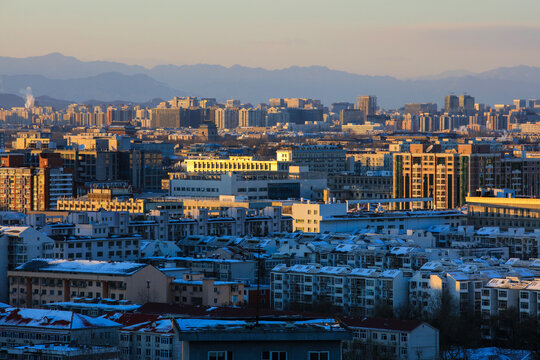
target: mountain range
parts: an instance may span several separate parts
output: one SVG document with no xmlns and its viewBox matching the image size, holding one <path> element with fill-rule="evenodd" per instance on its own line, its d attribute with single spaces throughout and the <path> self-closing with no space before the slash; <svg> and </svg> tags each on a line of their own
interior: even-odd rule
<svg viewBox="0 0 540 360">
<path fill-rule="evenodd" d="M 117 100 L 140 103 L 156 98 L 168 99 L 174 96 L 185 96 L 214 97 L 221 101 L 232 98 L 255 104 L 268 101 L 271 97 L 301 97 L 319 99 L 328 105 L 333 102 L 344 101 L 353 102 L 359 94 L 377 94 L 379 105 L 385 108 L 396 108 L 410 102 L 434 102 L 442 104 L 445 95 L 466 93 L 475 96 L 477 102 L 490 104 L 499 103 L 509 103 L 515 98 L 540 98 L 540 68 L 528 66 L 499 68 L 475 74 L 466 70 L 452 70 L 436 75 L 410 79 L 399 79 L 389 76 L 378 76 L 360 75 L 319 66 L 301 67 L 297 66 L 276 70 L 246 67 L 237 65 L 230 67 L 203 64 L 191 65 L 160 65 L 152 68 L 107 61 L 83 61 L 56 52 L 48 55 L 24 58 L 0 57 L 0 93 L 24 95 L 26 87 L 31 86 L 34 96 L 47 96 L 57 99 L 81 102 L 92 100 L 110 102 Z"/>
</svg>

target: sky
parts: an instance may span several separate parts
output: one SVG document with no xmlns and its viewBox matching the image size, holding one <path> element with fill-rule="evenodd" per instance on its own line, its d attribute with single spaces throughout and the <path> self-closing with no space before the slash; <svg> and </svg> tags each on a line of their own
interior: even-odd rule
<svg viewBox="0 0 540 360">
<path fill-rule="evenodd" d="M 227 66 L 240 65 L 273 69 L 295 66 L 319 65 L 359 74 L 388 75 L 404 78 L 430 75 L 457 69 L 479 72 L 503 66 L 540 66 L 540 0 L 407 0 L 332 0 L 274 0 L 270 1 L 250 0 L 98 0 L 84 1 L 62 0 L 0 0 L 0 56 L 22 57 L 43 55 L 56 52 L 86 60 L 107 60 L 148 66 L 163 64 L 218 64 Z"/>
</svg>

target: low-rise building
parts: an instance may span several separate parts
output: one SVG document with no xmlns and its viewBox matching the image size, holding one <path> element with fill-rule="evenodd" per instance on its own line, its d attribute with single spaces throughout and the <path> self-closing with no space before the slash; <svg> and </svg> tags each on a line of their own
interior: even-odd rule
<svg viewBox="0 0 540 360">
<path fill-rule="evenodd" d="M 116 346 L 118 342 L 118 330 L 122 325 L 107 319 L 96 319 L 68 311 L 19 308 L 0 309 L 0 354 L 10 348 L 21 346 L 56 343 L 101 346 Z"/>
<path fill-rule="evenodd" d="M 138 319 L 141 320 L 147 320 L 125 326 L 120 331 L 120 358 L 124 360 L 153 359 L 186 359 L 185 354 L 184 343 L 180 341 L 175 328 L 175 319 L 158 319 L 153 316 L 148 316 L 148 319 Z"/>
<path fill-rule="evenodd" d="M 335 145 L 300 145 L 276 150 L 277 162 L 288 162 L 300 166 L 307 166 L 311 172 L 321 172 L 329 174 L 334 173 L 340 173 L 346 170 L 346 151 L 340 147 Z"/>
<path fill-rule="evenodd" d="M 141 236 L 137 234 L 125 236 L 115 235 L 104 237 L 74 236 L 62 237 L 58 236 L 54 237 L 53 259 L 89 260 L 108 261 L 136 261 L 140 258 Z"/>
<path fill-rule="evenodd" d="M 264 199 L 285 200 L 291 198 L 315 198 L 316 190 L 326 188 L 326 177 L 319 173 L 312 173 L 303 171 L 297 167 L 290 167 L 289 172 L 283 171 L 254 171 L 246 172 L 242 171 L 228 172 L 182 173 L 169 173 L 169 195 L 184 197 L 216 197 L 223 195 L 245 196 L 250 200 L 260 200 Z"/>
<path fill-rule="evenodd" d="M 377 232 L 381 232 L 386 229 L 396 229 L 404 232 L 410 229 L 426 229 L 434 225 L 449 225 L 453 227 L 458 227 L 465 220 L 465 216 L 460 210 L 436 211 L 400 211 L 378 212 L 349 212 L 347 203 L 317 203 L 303 202 L 292 204 L 293 231 L 316 232 L 346 232 L 353 233 L 358 230 L 364 228 L 371 228 Z"/>
<path fill-rule="evenodd" d="M 207 258 L 185 257 L 151 257 L 141 260 L 160 268 L 188 268 L 190 273 L 197 273 L 202 274 L 207 278 L 214 278 L 218 281 L 240 281 L 253 283 L 255 280 L 256 262 L 252 260 L 232 260 Z"/>
<path fill-rule="evenodd" d="M 81 260 L 68 260 L 34 259 L 8 272 L 10 304 L 16 306 L 39 307 L 52 302 L 71 301 L 75 298 L 110 298 L 114 300 L 129 300 L 136 303 L 142 303 L 150 301 L 168 302 L 169 278 L 151 265 L 129 262 L 112 262 Z"/>
<path fill-rule="evenodd" d="M 282 265 L 278 265 L 271 272 L 272 305 L 275 309 L 282 310 L 297 306 L 308 308 L 313 306 L 334 307 L 345 313 L 363 316 L 372 316 L 378 311 L 385 311 L 396 312 L 408 303 L 407 281 L 401 270 L 387 270 L 352 268 L 345 266 L 337 267 L 314 265 L 296 265 L 289 267 Z"/>
<path fill-rule="evenodd" d="M 97 358 L 105 360 L 119 360 L 120 358 L 118 347 L 84 346 L 73 345 L 58 343 L 53 343 L 51 344 L 27 345 L 19 346 L 5 349 L 6 359 L 15 360 L 40 359 L 69 360 L 92 360 Z"/>
<path fill-rule="evenodd" d="M 0 301 L 9 302 L 8 279 L 8 271 L 21 265 L 34 258 L 43 258 L 52 257 L 54 243 L 52 239 L 46 235 L 29 226 L 0 226 Z"/>
<path fill-rule="evenodd" d="M 186 159 L 184 162 L 186 172 L 191 172 L 195 173 L 200 172 L 223 173 L 235 171 L 238 172 L 248 172 L 271 171 L 288 171 L 288 162 L 279 162 L 275 160 L 266 161 L 264 160 L 257 160 L 249 156 L 232 156 L 227 159 Z"/>
<path fill-rule="evenodd" d="M 244 283 L 237 281 L 218 281 L 212 278 L 206 278 L 201 274 L 184 274 L 183 278 L 174 280 L 171 284 L 171 298 L 173 304 L 188 305 L 219 306 L 241 306 L 245 304 L 245 300 Z"/>
<path fill-rule="evenodd" d="M 377 356 L 387 359 L 404 360 L 428 360 L 437 359 L 439 355 L 439 331 L 427 323 L 417 320 L 407 320 L 376 318 L 351 318 L 345 317 L 340 319 L 340 323 L 347 329 L 353 333 L 353 337 L 352 341 L 348 341 L 345 346 L 344 353 L 351 357 L 360 358 L 374 358 Z"/>
<path fill-rule="evenodd" d="M 540 228 L 540 199 L 536 198 L 493 197 L 481 196 L 473 196 L 465 198 L 468 205 L 467 220 L 469 225 L 473 225 L 477 228 L 486 227 L 499 227 L 504 229 L 521 227 L 528 231 L 533 231 Z"/>
</svg>

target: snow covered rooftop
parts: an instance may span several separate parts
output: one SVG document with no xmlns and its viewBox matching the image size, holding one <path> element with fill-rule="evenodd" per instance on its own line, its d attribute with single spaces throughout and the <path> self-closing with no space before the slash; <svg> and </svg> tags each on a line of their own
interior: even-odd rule
<svg viewBox="0 0 540 360">
<path fill-rule="evenodd" d="M 238 329 L 239 330 L 253 328 L 254 324 L 254 321 L 234 320 L 195 319 L 193 318 L 184 318 L 175 320 L 181 332 L 195 332 L 203 330 L 206 331 L 222 331 Z M 281 332 L 288 329 L 309 329 L 327 331 L 345 331 L 339 327 L 334 319 L 312 319 L 314 320 L 292 321 L 260 321 L 259 324 L 263 329 L 271 329 L 273 328 Z"/>
<path fill-rule="evenodd" d="M 143 264 L 131 262 L 113 262 L 84 260 L 68 260 L 38 259 L 34 259 L 23 264 L 16 268 L 16 270 L 27 271 L 65 272 L 102 274 L 115 275 L 129 275 L 138 271 L 147 266 L 146 264 Z"/>
<path fill-rule="evenodd" d="M 0 309 L 0 326 L 38 327 L 69 330 L 95 328 L 110 327 L 120 327 L 121 325 L 111 320 L 100 318 L 94 318 L 69 311 L 17 308 L 10 308 L 6 309 Z"/>
<path fill-rule="evenodd" d="M 159 319 L 159 320 L 143 322 L 138 324 L 136 324 L 122 328 L 122 331 L 135 332 L 143 332 L 150 333 L 167 334 L 174 335 L 175 331 L 174 330 L 174 326 L 173 321 L 175 320 L 169 319 Z"/>
</svg>

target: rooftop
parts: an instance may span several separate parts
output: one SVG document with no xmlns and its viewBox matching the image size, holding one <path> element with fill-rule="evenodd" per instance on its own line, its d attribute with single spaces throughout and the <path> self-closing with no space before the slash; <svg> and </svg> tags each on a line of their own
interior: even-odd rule
<svg viewBox="0 0 540 360">
<path fill-rule="evenodd" d="M 423 324 L 423 322 L 419 320 L 386 319 L 384 318 L 368 318 L 344 317 L 339 319 L 341 323 L 348 327 L 352 327 L 376 329 L 393 330 L 398 331 L 409 332 L 415 329 Z"/>
<path fill-rule="evenodd" d="M 0 309 L 0 326 L 36 327 L 71 330 L 82 329 L 108 327 L 118 327 L 122 325 L 110 320 L 99 318 L 98 319 L 68 311 L 20 308 L 19 308 L 9 308 L 5 309 Z"/>
<path fill-rule="evenodd" d="M 113 262 L 84 260 L 69 260 L 35 259 L 27 262 L 16 268 L 16 270 L 25 271 L 65 272 L 74 273 L 100 274 L 115 275 L 131 275 L 148 265 L 131 262 Z"/>
</svg>

